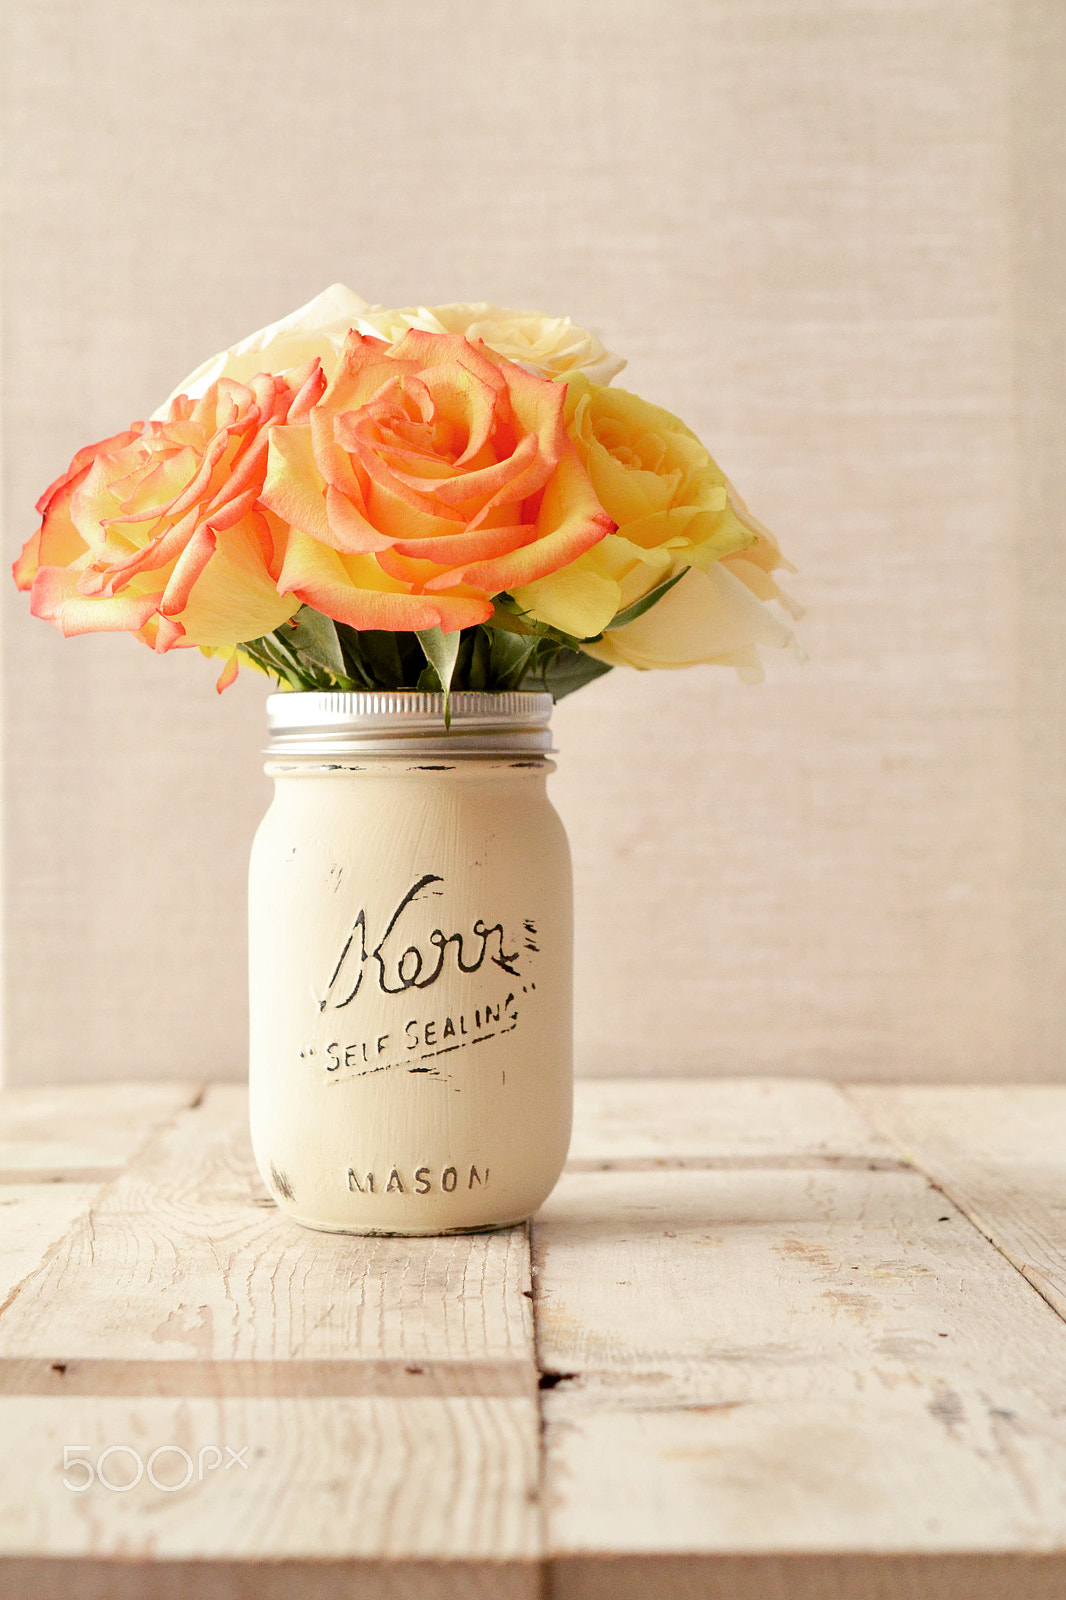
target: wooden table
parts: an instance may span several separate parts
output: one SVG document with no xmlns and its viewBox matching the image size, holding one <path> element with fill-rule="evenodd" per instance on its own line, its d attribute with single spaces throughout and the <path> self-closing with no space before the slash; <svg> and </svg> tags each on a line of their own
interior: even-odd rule
<svg viewBox="0 0 1066 1600">
<path fill-rule="evenodd" d="M 841 1087 L 814 1081 L 583 1081 L 569 1170 L 531 1229 L 435 1240 L 363 1240 L 307 1232 L 281 1218 L 256 1176 L 245 1131 L 243 1095 L 235 1086 L 128 1085 L 8 1092 L 0 1120 L 0 1596 L 92 1600 L 281 1600 L 694 1597 L 740 1600 L 1043 1600 L 1066 1591 L 1066 1088 Z"/>
</svg>

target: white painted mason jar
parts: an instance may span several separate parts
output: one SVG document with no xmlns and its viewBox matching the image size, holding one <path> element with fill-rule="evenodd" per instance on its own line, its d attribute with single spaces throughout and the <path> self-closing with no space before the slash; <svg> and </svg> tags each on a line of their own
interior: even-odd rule
<svg viewBox="0 0 1066 1600">
<path fill-rule="evenodd" d="M 567 1157 L 572 1107 L 572 890 L 567 836 L 548 798 L 551 695 L 454 693 L 446 731 L 443 696 L 401 690 L 393 693 L 283 693 L 267 700 L 271 736 L 266 771 L 275 780 L 275 798 L 255 838 L 250 871 L 250 1111 L 253 1146 L 261 1174 L 281 1208 L 307 1227 L 356 1233 L 433 1234 L 506 1226 L 530 1217 L 551 1190 Z"/>
</svg>

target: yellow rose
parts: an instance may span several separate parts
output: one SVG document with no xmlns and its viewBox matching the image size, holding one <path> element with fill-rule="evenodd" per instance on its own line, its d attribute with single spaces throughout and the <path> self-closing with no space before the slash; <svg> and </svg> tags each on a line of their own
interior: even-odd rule
<svg viewBox="0 0 1066 1600">
<path fill-rule="evenodd" d="M 514 591 L 515 601 L 534 619 L 581 638 L 592 638 L 607 628 L 615 616 L 690 567 L 710 582 L 687 576 L 644 614 L 588 650 L 610 664 L 678 665 L 699 661 L 750 659 L 744 644 L 783 642 L 790 630 L 762 608 L 762 600 L 782 597 L 770 573 L 785 562 L 772 536 L 756 522 L 699 439 L 676 416 L 624 390 L 606 389 L 577 374 L 567 382 L 566 418 L 569 432 L 604 509 L 618 525 L 617 530 L 564 569 Z M 704 635 L 697 639 L 692 630 L 701 604 L 706 612 Z"/>
<path fill-rule="evenodd" d="M 360 332 L 396 341 L 409 329 L 462 335 L 472 341 L 481 339 L 491 350 L 526 368 L 553 378 L 580 372 L 599 383 L 606 384 L 625 366 L 625 360 L 609 352 L 595 334 L 566 318 L 502 308 L 487 302 L 387 309 L 375 306 L 366 310 L 354 324 Z"/>
</svg>

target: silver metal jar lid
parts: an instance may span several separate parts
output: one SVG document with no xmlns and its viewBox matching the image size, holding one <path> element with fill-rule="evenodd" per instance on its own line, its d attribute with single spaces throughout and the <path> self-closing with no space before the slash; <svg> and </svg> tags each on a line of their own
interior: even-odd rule
<svg viewBox="0 0 1066 1600">
<path fill-rule="evenodd" d="M 450 695 L 450 727 L 445 727 L 445 696 L 440 693 L 401 690 L 373 692 L 292 692 L 272 694 L 267 700 L 270 755 L 473 754 L 519 754 L 545 755 L 551 752 L 550 718 L 554 701 L 549 693 L 512 692 L 492 693 L 461 691 Z"/>
</svg>

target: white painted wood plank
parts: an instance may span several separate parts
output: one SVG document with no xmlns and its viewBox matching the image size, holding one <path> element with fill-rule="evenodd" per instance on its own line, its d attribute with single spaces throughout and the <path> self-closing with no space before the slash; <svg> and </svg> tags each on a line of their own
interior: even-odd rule
<svg viewBox="0 0 1066 1600">
<path fill-rule="evenodd" d="M 1063 1317 L 1066 1317 L 1066 1086 L 917 1087 L 856 1086 L 847 1090 L 857 1107 L 880 1126 L 906 1157 L 938 1183 Z"/>
<path fill-rule="evenodd" d="M 194 1084 L 117 1084 L 8 1090 L 0 1094 L 0 1308 L 40 1266 L 47 1253 L 89 1208 L 104 1181 L 117 1172 L 161 1122 L 192 1103 L 200 1091 Z"/>
<path fill-rule="evenodd" d="M 526 1231 L 420 1240 L 361 1239 L 310 1232 L 284 1220 L 258 1180 L 248 1143 L 243 1092 L 222 1086 L 166 1123 L 94 1202 L 0 1313 L 0 1594 L 78 1596 L 236 1595 L 322 1597 L 352 1592 L 374 1596 L 476 1595 L 531 1600 L 539 1593 L 538 1418 Z M 257 1471 L 208 1474 L 203 1483 L 172 1494 L 143 1481 L 128 1493 L 100 1486 L 81 1496 L 62 1486 L 63 1445 L 88 1444 L 93 1462 L 111 1445 L 116 1472 L 163 1443 L 180 1443 L 196 1461 L 201 1448 L 249 1445 Z"/>
<path fill-rule="evenodd" d="M 545 1396 L 548 1550 L 559 1558 L 704 1554 L 707 1575 L 723 1555 L 854 1555 L 859 1570 L 877 1552 L 904 1556 L 1060 1550 L 1066 1542 L 1066 1327 L 954 1208 L 917 1174 L 901 1170 L 767 1170 L 580 1173 L 566 1176 L 534 1224 L 539 1359 L 559 1379 Z"/>
<path fill-rule="evenodd" d="M 790 1100 L 791 1085 L 612 1085 L 601 1082 L 579 1107 L 575 1165 L 535 1223 L 540 1358 L 546 1370 L 547 1474 L 553 1600 L 705 1597 L 768 1600 L 1066 1600 L 1066 1327 L 948 1201 L 901 1161 L 939 1159 L 970 1214 L 999 1207 L 1021 1240 L 1023 1220 L 1054 1268 L 1057 1155 L 1054 1095 L 1020 1116 L 995 1100 L 970 1122 L 951 1104 L 912 1122 L 910 1143 L 862 1090 L 855 1109 L 829 1084 Z M 35 1217 L 53 1252 L 0 1314 L 0 1436 L 11 1441 L 0 1475 L 0 1594 L 95 1600 L 185 1599 L 339 1600 L 340 1595 L 533 1600 L 539 1588 L 528 1259 L 523 1231 L 441 1240 L 362 1240 L 310 1233 L 282 1220 L 260 1185 L 247 1145 L 241 1091 L 223 1087 L 158 1131 L 128 1167 L 73 1224 L 39 1200 Z M 194 1498 L 162 1491 L 137 1510 L 139 1488 L 71 1513 L 50 1498 L 64 1443 L 151 1445 L 207 1437 L 208 1422 L 254 1429 L 285 1489 L 248 1497 L 208 1474 Z M 71 1188 L 28 1183 L 27 1201 Z M 866 1132 L 871 1114 L 902 1143 Z M 70 1418 L 98 1431 L 68 1440 Z"/>
<path fill-rule="evenodd" d="M 71 1176 L 82 1178 L 118 1172 L 158 1123 L 191 1104 L 200 1094 L 200 1086 L 192 1083 L 117 1083 L 8 1089 L 0 1093 L 0 1181 L 28 1180 L 53 1181 Z"/>
<path fill-rule="evenodd" d="M 6 1445 L 0 1468 L 0 1560 L 38 1557 L 205 1561 L 238 1569 L 246 1561 L 536 1561 L 539 1551 L 535 1401 L 471 1398 L 412 1400 L 336 1397 L 326 1400 L 34 1399 L 9 1397 L 0 1401 L 0 1425 Z"/>
<path fill-rule="evenodd" d="M 0 1184 L 0 1311 L 15 1289 L 39 1268 L 48 1250 L 64 1236 L 79 1216 L 84 1215 L 99 1192 L 100 1182 L 64 1183 Z"/>
<path fill-rule="evenodd" d="M 411 1240 L 317 1234 L 284 1219 L 266 1194 L 254 1166 L 246 1130 L 243 1091 L 216 1085 L 195 1110 L 183 1112 L 157 1133 L 87 1215 L 76 1222 L 67 1240 L 0 1319 L 0 1361 L 115 1361 L 142 1366 L 138 1383 L 151 1387 L 152 1368 L 167 1362 L 199 1363 L 218 1364 L 331 1360 L 385 1362 L 418 1394 L 425 1383 L 447 1386 L 449 1364 L 483 1372 L 490 1394 L 509 1382 L 511 1393 L 535 1391 L 527 1236 L 521 1228 L 498 1233 Z"/>
<path fill-rule="evenodd" d="M 815 1080 L 742 1078 L 736 1079 L 663 1078 L 659 1079 L 578 1079 L 575 1084 L 574 1129 L 568 1166 L 573 1171 L 607 1166 L 700 1163 L 743 1165 L 771 1159 L 800 1162 L 895 1159 L 895 1149 L 850 1103 L 835 1084 Z"/>
</svg>

